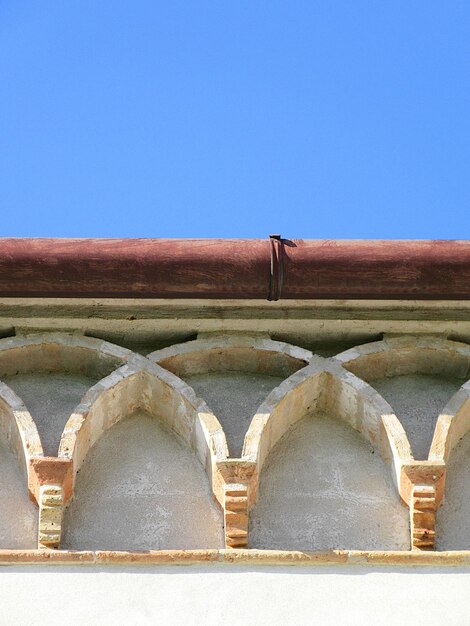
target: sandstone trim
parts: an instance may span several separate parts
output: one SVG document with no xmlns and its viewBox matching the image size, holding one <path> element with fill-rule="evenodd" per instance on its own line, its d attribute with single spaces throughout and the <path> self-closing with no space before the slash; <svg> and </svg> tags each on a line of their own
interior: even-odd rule
<svg viewBox="0 0 470 626">
<path fill-rule="evenodd" d="M 64 496 L 62 486 L 46 484 L 41 486 L 39 492 L 39 518 L 38 541 L 39 547 L 50 548 L 58 548 L 60 543 L 62 528 L 62 521 L 64 509 Z"/>
<path fill-rule="evenodd" d="M 449 551 L 437 552 L 415 551 L 357 551 L 339 550 L 323 552 L 310 552 L 263 550 L 226 549 L 224 550 L 169 550 L 140 552 L 118 551 L 74 551 L 52 550 L 0 550 L 0 565 L 89 565 L 108 566 L 115 565 L 138 566 L 181 565 L 221 563 L 235 565 L 275 566 L 279 565 L 302 566 L 314 566 L 331 565 L 344 566 L 357 565 L 442 567 L 470 567 L 470 551 Z"/>
</svg>

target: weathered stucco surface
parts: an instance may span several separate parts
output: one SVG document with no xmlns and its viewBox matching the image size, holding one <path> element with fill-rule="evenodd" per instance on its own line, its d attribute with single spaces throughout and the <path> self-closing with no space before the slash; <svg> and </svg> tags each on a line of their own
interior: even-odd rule
<svg viewBox="0 0 470 626">
<path fill-rule="evenodd" d="M 378 549 L 405 550 L 410 548 L 408 511 L 401 503 L 392 482 L 390 470 L 383 462 L 378 453 L 353 429 L 336 419 L 323 414 L 307 416 L 290 430 L 270 453 L 262 472 L 258 502 L 251 513 L 250 546 L 258 548 L 313 550 L 338 549 Z"/>
<path fill-rule="evenodd" d="M 47 374 L 31 373 L 1 378 L 2 380 L 12 388 L 24 402 L 36 423 L 46 455 L 57 455 L 61 435 L 66 422 L 76 406 L 87 391 L 96 381 L 86 376 L 66 373 L 62 374 L 52 373 Z"/>
<path fill-rule="evenodd" d="M 37 544 L 37 508 L 29 499 L 27 490 L 20 472 L 17 461 L 10 450 L 0 443 L 0 492 L 2 498 L 0 520 L 0 549 L 36 548 Z"/>
<path fill-rule="evenodd" d="M 282 382 L 283 378 L 275 376 L 249 372 L 214 372 L 183 377 L 186 383 L 194 388 L 198 395 L 203 398 L 222 424 L 226 435 L 230 454 L 235 457 L 241 456 L 245 436 L 252 418 L 259 406 L 264 400 L 271 390 Z"/>
<path fill-rule="evenodd" d="M 213 499 L 205 472 L 192 451 L 181 444 L 156 418 L 141 413 L 129 417 L 108 430 L 90 451 L 77 478 L 74 498 L 65 513 L 63 547 L 73 549 L 81 548 L 139 550 L 174 548 L 223 548 L 222 516 Z"/>
<path fill-rule="evenodd" d="M 448 464 L 445 494 L 445 499 L 437 513 L 437 526 L 436 549 L 441 550 L 470 550 L 470 434 L 467 434 L 452 451 Z"/>
<path fill-rule="evenodd" d="M 404 427 L 411 445 L 415 459 L 423 460 L 427 459 L 438 415 L 452 396 L 459 388 L 463 381 L 459 379 L 419 374 L 406 375 L 384 378 L 372 381 L 371 384 L 391 405 Z"/>
</svg>

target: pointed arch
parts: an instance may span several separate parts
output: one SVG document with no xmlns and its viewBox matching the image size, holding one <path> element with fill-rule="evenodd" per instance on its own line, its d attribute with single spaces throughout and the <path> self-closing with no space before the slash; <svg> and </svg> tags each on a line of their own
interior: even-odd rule
<svg viewBox="0 0 470 626">
<path fill-rule="evenodd" d="M 410 374 L 424 374 L 450 376 L 467 381 L 470 376 L 470 345 L 437 336 L 404 336 L 387 338 L 381 341 L 355 347 L 334 357 L 345 368 L 365 380 L 370 381 L 380 378 Z M 470 384 L 466 381 L 446 404 L 437 419 L 427 461 L 441 462 L 447 461 L 451 450 L 470 428 L 470 404 L 469 400 Z"/>
<path fill-rule="evenodd" d="M 400 506 L 402 466 L 411 461 L 411 450 L 404 430 L 390 407 L 373 388 L 331 360 L 314 357 L 309 365 L 290 377 L 271 393 L 255 415 L 246 438 L 242 459 L 256 463 L 258 472 L 251 486 L 256 496 L 251 498 L 250 535 L 255 544 L 262 548 L 291 549 L 371 548 L 406 549 L 410 541 L 407 512 Z M 339 437 L 337 446 L 329 448 L 329 453 L 318 447 L 316 436 Z M 380 453 L 387 465 L 391 465 L 392 475 L 387 479 L 387 470 L 377 458 L 372 456 L 365 440 Z M 376 522 L 368 522 L 367 511 L 374 508 L 384 525 L 383 534 Z M 363 438 L 346 437 L 342 432 L 347 425 Z M 317 420 L 302 421 L 312 413 L 318 415 Z M 304 472 L 305 462 L 311 471 L 315 467 L 315 475 Z M 365 454 L 362 461 L 356 458 L 357 451 Z M 330 423 L 324 420 L 329 417 L 340 418 Z M 300 457 L 293 452 L 294 448 L 300 450 Z M 312 457 L 309 449 L 317 450 Z M 366 477 L 372 479 L 369 486 Z"/>
<path fill-rule="evenodd" d="M 138 410 L 157 416 L 194 452 L 206 471 L 213 487 L 217 461 L 222 461 L 229 457 L 224 432 L 217 419 L 203 402 L 196 397 L 192 389 L 176 376 L 141 357 L 135 357 L 133 362 L 123 366 L 100 381 L 90 389 L 67 422 L 62 435 L 59 450 L 59 458 L 72 460 L 74 478 L 81 466 L 89 450 L 109 428 Z"/>
<path fill-rule="evenodd" d="M 389 404 L 370 386 L 332 360 L 315 356 L 307 366 L 287 379 L 269 395 L 253 418 L 246 436 L 242 460 L 256 462 L 259 475 L 270 451 L 294 424 L 313 411 L 324 410 L 339 417 L 364 436 L 381 454 L 385 461 L 391 461 L 395 485 L 399 487 L 402 464 L 411 462 L 412 458 L 410 445 L 404 430 Z"/>
</svg>

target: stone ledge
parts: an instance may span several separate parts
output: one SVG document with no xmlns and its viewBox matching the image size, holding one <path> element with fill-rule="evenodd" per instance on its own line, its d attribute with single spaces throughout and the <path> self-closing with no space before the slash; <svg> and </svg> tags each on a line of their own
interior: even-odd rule
<svg viewBox="0 0 470 626">
<path fill-rule="evenodd" d="M 337 550 L 318 552 L 237 549 L 223 550 L 170 550 L 138 552 L 134 551 L 81 551 L 43 550 L 0 550 L 0 566 L 13 565 L 81 565 L 185 565 L 209 563 L 231 563 L 235 565 L 303 565 L 307 566 L 336 565 L 418 566 L 433 567 L 441 566 L 457 567 L 470 567 L 470 551 L 421 552 L 417 551 L 377 551 Z"/>
</svg>

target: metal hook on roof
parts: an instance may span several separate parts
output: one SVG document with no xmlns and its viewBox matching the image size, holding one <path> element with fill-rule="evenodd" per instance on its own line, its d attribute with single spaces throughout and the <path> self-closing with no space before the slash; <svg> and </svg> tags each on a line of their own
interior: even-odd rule
<svg viewBox="0 0 470 626">
<path fill-rule="evenodd" d="M 280 234 L 273 234 L 269 236 L 270 246 L 270 281 L 269 286 L 268 301 L 276 301 L 281 298 L 284 276 L 284 244 Z"/>
</svg>

